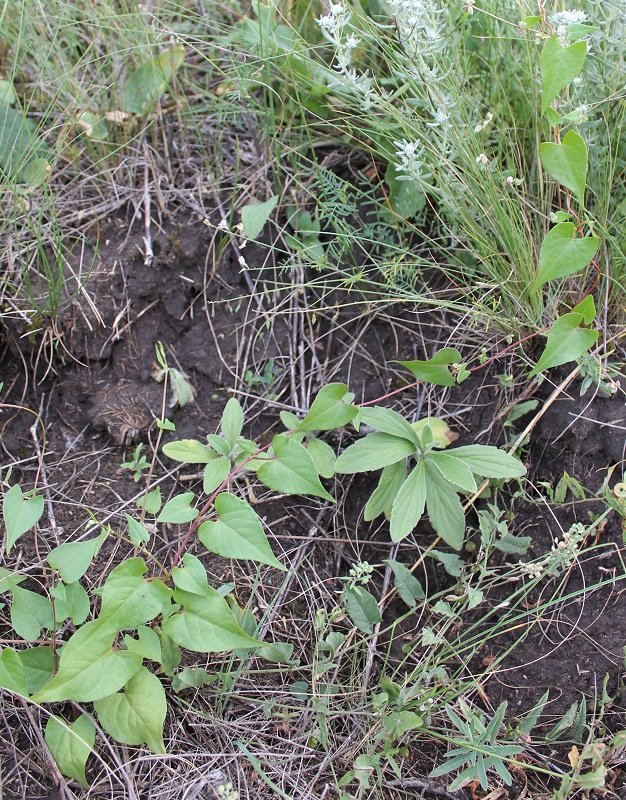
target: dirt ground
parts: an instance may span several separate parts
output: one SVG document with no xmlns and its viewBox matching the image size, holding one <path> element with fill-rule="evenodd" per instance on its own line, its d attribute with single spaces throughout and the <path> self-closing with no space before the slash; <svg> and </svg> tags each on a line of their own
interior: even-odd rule
<svg viewBox="0 0 626 800">
<path fill-rule="evenodd" d="M 14 463 L 13 479 L 28 487 L 43 476 L 54 511 L 41 523 L 39 537 L 26 536 L 12 554 L 13 566 L 37 564 L 53 546 L 85 532 L 88 508 L 101 520 L 118 526 L 123 509 L 132 509 L 142 488 L 121 465 L 140 441 L 147 455 L 156 438 L 153 416 L 160 413 L 163 387 L 154 379 L 154 344 L 163 342 L 169 363 L 186 374 L 197 393 L 193 404 L 167 412 L 176 425 L 175 438 L 204 436 L 215 431 L 225 402 L 233 393 L 246 409 L 246 433 L 264 444 L 277 428 L 280 409 L 303 412 L 310 397 L 325 383 L 343 379 L 360 400 L 372 400 L 402 387 L 405 376 L 389 362 L 433 354 L 445 316 L 443 312 L 414 310 L 399 304 L 378 304 L 361 291 L 337 290 L 325 275 L 313 274 L 306 289 L 295 288 L 304 275 L 272 263 L 266 247 L 250 243 L 244 252 L 248 269 L 241 268 L 236 250 L 196 215 L 182 216 L 153 238 L 154 261 L 146 265 L 141 231 L 129 231 L 129 220 L 122 214 L 101 227 L 92 275 L 86 285 L 64 309 L 53 338 L 7 321 L 0 340 L 0 376 L 4 384 L 0 422 L 3 473 Z M 597 532 L 597 547 L 549 589 L 565 598 L 554 613 L 534 613 L 545 597 L 539 592 L 527 609 L 526 638 L 507 654 L 520 631 L 504 629 L 495 640 L 490 640 L 467 668 L 480 671 L 482 661 L 506 655 L 482 689 L 482 702 L 508 701 L 511 714 L 528 710 L 548 688 L 551 701 L 541 722 L 546 728 L 584 696 L 597 717 L 604 692 L 611 698 L 601 723 L 614 730 L 626 726 L 623 676 L 626 627 L 624 548 L 621 521 L 615 513 Z M 592 491 L 598 490 L 610 466 L 623 463 L 626 414 L 623 392 L 608 398 L 590 392 L 579 398 L 579 380 L 559 396 L 533 430 L 524 451 L 532 492 L 509 499 L 508 515 L 512 531 L 532 537 L 534 553 L 548 552 L 554 541 L 576 521 L 589 522 L 588 512 L 601 512 L 598 502 L 575 501 L 571 493 L 561 506 L 540 500 L 544 484 L 554 487 L 565 472 Z M 385 526 L 364 523 L 360 515 L 371 479 L 365 477 L 342 483 L 328 482 L 341 501 L 333 511 L 308 498 L 258 499 L 278 553 L 306 556 L 306 569 L 316 570 L 327 591 L 336 593 L 354 560 L 379 564 L 391 554 Z M 445 414 L 460 443 L 503 444 L 513 429 L 501 427 L 518 391 L 499 380 L 504 364 L 477 373 L 460 386 L 410 389 L 388 401 L 407 415 Z M 25 732 L 16 733 L 16 712 L 1 715 L 4 797 L 54 797 L 54 777 L 45 758 L 35 755 Z M 155 474 L 166 497 L 181 485 L 198 490 L 200 477 L 159 454 Z M 154 763 L 147 766 L 142 797 L 175 797 L 176 768 L 173 761 L 162 773 Z M 397 559 L 411 564 L 433 538 L 427 522 L 401 546 Z M 118 557 L 116 546 L 105 548 L 88 576 L 95 586 L 103 572 Z M 167 559 L 178 543 L 180 532 L 165 525 L 157 555 Z M 434 590 L 451 579 L 431 562 L 421 579 Z M 297 603 L 275 631 L 307 649 L 290 627 L 298 612 Z M 225 579 L 233 568 L 217 559 L 207 561 L 212 578 Z M 188 752 L 199 753 L 204 737 L 187 727 Z M 9 643 L 11 636 L 6 610 L 0 613 L 0 642 Z M 556 385 L 547 381 L 535 389 L 534 398 L 545 401 Z M 615 774 L 613 792 L 626 799 L 625 776 Z M 506 602 L 505 584 L 488 602 Z M 15 405 L 39 412 L 43 424 L 33 427 L 35 417 Z M 512 798 L 523 793 L 522 780 L 517 776 Z M 321 797 L 325 786 L 321 772 L 314 796 Z M 23 753 L 24 763 L 13 765 L 14 752 Z M 416 766 L 419 775 L 428 773 L 429 763 Z M 250 282 L 261 292 L 250 300 Z M 526 417 L 513 430 L 522 431 Z"/>
</svg>

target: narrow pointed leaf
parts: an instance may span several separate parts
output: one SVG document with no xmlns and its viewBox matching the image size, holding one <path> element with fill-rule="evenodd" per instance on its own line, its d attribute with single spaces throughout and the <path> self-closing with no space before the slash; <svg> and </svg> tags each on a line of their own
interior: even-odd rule
<svg viewBox="0 0 626 800">
<path fill-rule="evenodd" d="M 426 505 L 429 519 L 434 529 L 441 538 L 454 549 L 460 550 L 463 544 L 465 536 L 465 518 L 462 505 L 456 492 L 442 476 L 437 468 L 430 461 L 426 461 L 427 493 Z"/>
<path fill-rule="evenodd" d="M 374 519 L 382 513 L 390 515 L 393 503 L 398 493 L 406 478 L 406 464 L 404 459 L 399 461 L 384 468 L 381 473 L 378 485 L 370 497 L 364 509 L 364 518 L 366 522 Z"/>
<path fill-rule="evenodd" d="M 375 406 L 361 408 L 361 419 L 362 423 L 383 432 L 406 439 L 416 447 L 420 447 L 420 438 L 413 426 L 398 413 L 390 409 Z"/>
<path fill-rule="evenodd" d="M 394 585 L 398 594 L 405 603 L 411 608 L 415 608 L 417 599 L 423 599 L 425 595 L 424 591 L 419 581 L 407 567 L 402 563 L 392 559 L 388 559 L 384 562 L 387 563 L 394 573 Z"/>
<path fill-rule="evenodd" d="M 350 474 L 377 470 L 402 460 L 414 454 L 417 447 L 407 439 L 380 432 L 370 434 L 351 445 L 338 457 L 336 465 L 336 472 L 340 474 Z"/>
<path fill-rule="evenodd" d="M 207 463 L 217 458 L 217 454 L 211 447 L 193 439 L 184 439 L 178 441 L 166 443 L 163 447 L 163 453 L 174 460 L 186 463 Z"/>
<path fill-rule="evenodd" d="M 477 489 L 477 485 L 471 470 L 465 461 L 455 457 L 455 450 L 448 453 L 439 453 L 433 452 L 429 455 L 429 459 L 437 468 L 445 479 L 459 489 L 465 492 L 475 492 Z"/>
<path fill-rule="evenodd" d="M 377 603 L 375 599 L 367 590 L 362 587 L 349 588 L 349 587 L 344 590 L 343 596 L 343 600 L 346 610 L 355 626 L 364 633 L 370 633 L 373 625 L 382 621 L 382 617 Z"/>
<path fill-rule="evenodd" d="M 524 476 L 526 468 L 519 459 L 504 452 L 496 447 L 487 445 L 469 445 L 456 448 L 450 452 L 456 459 L 460 459 L 474 474 L 483 477 L 504 479 Z"/>
<path fill-rule="evenodd" d="M 583 321 L 583 314 L 576 312 L 571 312 L 560 317 L 553 325 L 548 333 L 546 346 L 537 364 L 529 374 L 529 378 L 548 369 L 574 361 L 588 351 L 595 343 L 600 335 L 598 331 L 579 327 Z"/>
<path fill-rule="evenodd" d="M 420 460 L 399 490 L 393 503 L 390 521 L 390 534 L 392 541 L 397 542 L 406 537 L 416 526 L 424 512 L 427 494 L 427 485 L 424 459 Z"/>
<path fill-rule="evenodd" d="M 333 477 L 335 473 L 336 456 L 334 450 L 325 442 L 316 438 L 311 438 L 307 444 L 307 450 L 312 459 L 318 474 L 323 477 L 328 479 Z"/>
<path fill-rule="evenodd" d="M 232 448 L 240 435 L 243 427 L 243 411 L 240 404 L 236 398 L 230 398 L 226 404 L 221 420 L 221 427 L 223 435 L 228 442 L 231 448 Z"/>
</svg>

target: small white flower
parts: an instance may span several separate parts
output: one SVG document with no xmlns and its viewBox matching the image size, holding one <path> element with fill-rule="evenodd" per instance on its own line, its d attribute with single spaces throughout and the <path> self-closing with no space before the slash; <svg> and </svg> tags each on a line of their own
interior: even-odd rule
<svg viewBox="0 0 626 800">
<path fill-rule="evenodd" d="M 487 128 L 493 119 L 493 112 L 488 112 L 485 118 L 481 123 L 477 124 L 474 128 L 474 132 L 477 133 L 481 132 Z"/>
<path fill-rule="evenodd" d="M 329 8 L 329 13 L 320 17 L 316 20 L 321 30 L 331 38 L 337 36 L 340 31 L 348 22 L 351 16 L 351 10 L 340 3 L 332 3 Z"/>
<path fill-rule="evenodd" d="M 224 231 L 228 231 L 229 229 L 228 223 L 226 219 L 224 218 L 222 219 L 221 219 L 218 225 L 218 228 Z"/>
<path fill-rule="evenodd" d="M 489 160 L 488 156 L 484 153 L 480 153 L 476 158 L 476 163 L 482 165 L 482 166 L 486 166 L 489 164 Z"/>
</svg>

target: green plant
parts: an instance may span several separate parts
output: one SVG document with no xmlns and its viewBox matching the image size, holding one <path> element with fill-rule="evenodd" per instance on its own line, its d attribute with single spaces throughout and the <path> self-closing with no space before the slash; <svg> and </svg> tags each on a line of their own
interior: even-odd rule
<svg viewBox="0 0 626 800">
<path fill-rule="evenodd" d="M 150 462 L 142 455 L 143 445 L 141 442 L 136 447 L 130 460 L 126 461 L 121 464 L 121 468 L 129 470 L 133 472 L 133 479 L 136 483 L 143 477 L 143 471 L 150 468 Z"/>
</svg>

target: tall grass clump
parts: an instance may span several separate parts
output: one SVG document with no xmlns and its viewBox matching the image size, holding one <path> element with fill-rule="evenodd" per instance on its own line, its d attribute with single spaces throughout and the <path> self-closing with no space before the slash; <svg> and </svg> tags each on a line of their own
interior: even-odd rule
<svg viewBox="0 0 626 800">
<path fill-rule="evenodd" d="M 246 59 L 232 70 L 234 88 L 264 112 L 268 131 L 285 145 L 328 139 L 351 144 L 372 155 L 386 169 L 383 190 L 403 227 L 425 208 L 431 225 L 413 225 L 415 235 L 404 259 L 410 263 L 416 241 L 422 240 L 436 265 L 482 321 L 496 320 L 506 331 L 540 330 L 600 283 L 600 295 L 618 315 L 624 295 L 623 274 L 624 146 L 622 137 L 625 77 L 623 4 L 585 1 L 573 12 L 559 2 L 544 3 L 539 15 L 534 4 L 513 0 L 484 3 L 405 0 L 298 5 L 299 16 L 272 0 L 254 4 L 254 12 L 239 25 L 235 46 L 247 50 Z M 581 226 L 603 236 L 602 249 L 594 263 L 574 278 L 550 284 L 543 292 L 529 291 L 537 275 L 539 247 L 557 212 L 565 208 L 563 194 L 541 169 L 539 144 L 562 137 L 570 128 L 583 136 L 589 150 L 588 195 Z M 556 32 L 563 44 L 585 39 L 588 53 L 584 69 L 555 101 L 562 121 L 556 126 L 542 113 L 540 61 L 543 43 Z M 393 271 L 380 261 L 380 269 L 393 285 Z M 424 266 L 414 259 L 417 273 Z"/>
</svg>

